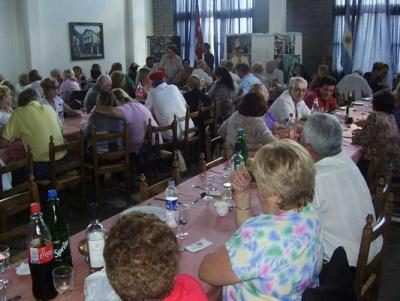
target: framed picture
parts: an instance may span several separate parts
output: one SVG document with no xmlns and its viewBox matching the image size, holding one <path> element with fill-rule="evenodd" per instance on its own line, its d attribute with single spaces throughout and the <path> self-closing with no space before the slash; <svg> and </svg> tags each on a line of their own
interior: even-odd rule
<svg viewBox="0 0 400 301">
<path fill-rule="evenodd" d="M 71 60 L 78 60 L 95 59 L 104 58 L 103 23 L 73 22 L 69 23 L 70 36 Z"/>
</svg>

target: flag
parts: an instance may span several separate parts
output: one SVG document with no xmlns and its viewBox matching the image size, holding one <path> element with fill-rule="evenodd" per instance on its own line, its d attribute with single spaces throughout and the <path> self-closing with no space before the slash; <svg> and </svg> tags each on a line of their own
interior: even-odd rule
<svg viewBox="0 0 400 301">
<path fill-rule="evenodd" d="M 195 20 L 195 59 L 200 60 L 202 59 L 203 49 L 203 37 L 201 29 L 200 19 L 200 15 L 199 10 L 198 0 L 196 0 Z"/>
<path fill-rule="evenodd" d="M 345 18 L 343 35 L 342 40 L 342 44 L 341 65 L 342 65 L 344 74 L 348 74 L 352 72 L 352 57 L 353 39 L 351 27 L 350 10 L 351 9 L 350 4 L 350 0 L 345 0 Z"/>
</svg>

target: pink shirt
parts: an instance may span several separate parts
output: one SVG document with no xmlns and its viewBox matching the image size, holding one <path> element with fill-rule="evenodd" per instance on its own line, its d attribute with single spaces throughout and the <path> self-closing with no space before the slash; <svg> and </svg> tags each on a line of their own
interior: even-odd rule
<svg viewBox="0 0 400 301">
<path fill-rule="evenodd" d="M 196 279 L 188 275 L 184 274 L 177 274 L 174 287 L 170 295 L 161 300 L 164 301 L 207 301 L 207 298 L 202 287 Z"/>
<path fill-rule="evenodd" d="M 67 79 L 63 81 L 59 89 L 59 92 L 61 97 L 64 101 L 68 103 L 70 100 L 70 96 L 74 90 L 75 91 L 80 90 L 80 88 L 79 83 L 75 81 L 70 79 Z"/>
</svg>

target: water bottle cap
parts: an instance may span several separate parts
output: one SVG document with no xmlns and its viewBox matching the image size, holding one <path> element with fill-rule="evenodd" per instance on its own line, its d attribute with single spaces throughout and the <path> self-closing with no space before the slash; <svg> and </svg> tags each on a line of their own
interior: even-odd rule
<svg viewBox="0 0 400 301">
<path fill-rule="evenodd" d="M 175 181 L 173 180 L 169 181 L 168 182 L 168 186 L 175 186 Z"/>
<path fill-rule="evenodd" d="M 40 203 L 31 203 L 30 205 L 30 209 L 31 213 L 37 213 L 41 211 L 41 208 Z"/>
<path fill-rule="evenodd" d="M 54 189 L 50 190 L 48 190 L 48 197 L 49 199 L 53 199 L 57 198 L 57 191 Z"/>
<path fill-rule="evenodd" d="M 239 128 L 238 131 L 240 133 L 244 133 L 244 129 L 243 128 Z"/>
</svg>

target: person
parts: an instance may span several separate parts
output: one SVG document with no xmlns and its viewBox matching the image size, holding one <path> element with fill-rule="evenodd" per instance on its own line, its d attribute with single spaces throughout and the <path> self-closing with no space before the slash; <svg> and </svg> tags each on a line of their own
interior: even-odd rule
<svg viewBox="0 0 400 301">
<path fill-rule="evenodd" d="M 264 122 L 264 116 L 266 112 L 266 105 L 264 96 L 261 93 L 253 92 L 245 95 L 239 105 L 239 110 L 235 112 L 226 120 L 221 125 L 218 130 L 218 135 L 222 136 L 225 140 L 225 144 L 229 147 L 232 153 L 234 152 L 235 143 L 237 139 L 238 129 L 243 128 L 246 136 L 246 140 L 249 152 L 256 152 L 261 146 L 276 140 Z"/>
<path fill-rule="evenodd" d="M 250 66 L 245 64 L 241 63 L 236 66 L 236 71 L 239 77 L 241 78 L 241 82 L 239 86 L 239 94 L 242 95 L 246 95 L 248 92 L 251 86 L 255 84 L 262 84 L 262 83 L 254 74 L 250 72 Z"/>
<path fill-rule="evenodd" d="M 125 89 L 125 76 L 123 72 L 121 71 L 113 71 L 110 75 L 111 80 L 112 84 L 112 89 L 117 88 Z"/>
<path fill-rule="evenodd" d="M 53 136 L 55 145 L 59 145 L 64 143 L 61 124 L 55 111 L 49 106 L 40 104 L 35 90 L 30 88 L 21 92 L 18 101 L 19 106 L 11 116 L 7 124 L 3 129 L 2 135 L 5 140 L 2 141 L 3 145 L 9 143 L 16 139 L 20 138 L 26 150 L 30 146 L 31 151 L 34 163 L 34 175 L 36 180 L 48 179 L 49 175 L 49 148 L 50 136 Z M 56 152 L 56 160 L 63 160 L 67 152 Z"/>
<path fill-rule="evenodd" d="M 70 69 L 67 69 L 63 71 L 63 81 L 60 87 L 59 88 L 59 93 L 62 99 L 67 103 L 69 103 L 71 99 L 70 98 L 72 92 L 80 90 L 80 86 L 75 77 L 74 71 Z"/>
<path fill-rule="evenodd" d="M 330 76 L 324 76 L 317 81 L 317 88 L 314 90 L 309 90 L 306 94 L 304 100 L 307 105 L 311 110 L 316 99 L 320 110 L 325 112 L 329 112 L 338 109 L 338 105 L 334 97 L 332 96 L 335 91 L 336 79 Z"/>
<path fill-rule="evenodd" d="M 210 51 L 210 44 L 208 43 L 203 43 L 203 61 L 205 61 L 211 71 L 214 69 L 214 56 Z"/>
<path fill-rule="evenodd" d="M 336 88 L 337 90 L 337 94 L 339 97 L 343 97 L 347 98 L 350 92 L 354 92 L 354 96 L 356 100 L 358 100 L 364 97 L 371 97 L 373 93 L 366 79 L 362 77 L 360 70 L 354 70 L 353 73 L 344 76 L 338 83 Z"/>
<path fill-rule="evenodd" d="M 266 83 L 269 85 L 276 81 L 282 84 L 284 83 L 284 76 L 283 71 L 277 68 L 276 69 L 275 61 L 268 61 L 266 64 L 266 71 L 265 73 Z"/>
<path fill-rule="evenodd" d="M 178 119 L 177 134 L 179 140 L 183 139 L 185 123 L 186 107 L 187 105 L 185 99 L 179 90 L 175 85 L 170 85 L 164 82 L 164 78 L 166 77 L 166 73 L 162 71 L 158 71 L 149 75 L 149 79 L 151 80 L 152 87 L 149 92 L 146 102 L 146 106 L 153 114 L 159 125 L 162 126 L 171 125 L 175 115 Z M 170 141 L 172 138 L 172 131 L 167 131 L 162 133 L 163 139 Z M 194 127 L 193 121 L 190 118 L 189 126 L 190 128 Z"/>
<path fill-rule="evenodd" d="M 319 81 L 324 77 L 329 76 L 329 68 L 327 65 L 323 64 L 321 65 L 319 65 L 317 69 L 317 72 L 313 75 L 312 80 L 308 88 L 311 91 L 313 91 L 319 88 Z"/>
<path fill-rule="evenodd" d="M 129 66 L 128 70 L 128 74 L 125 77 L 125 84 L 129 95 L 133 97 L 135 96 L 136 83 L 137 75 L 137 71 L 139 67 L 139 65 L 135 63 L 133 63 Z"/>
<path fill-rule="evenodd" d="M 64 116 L 64 112 L 70 116 L 79 115 L 78 111 L 71 109 L 64 101 L 61 97 L 57 95 L 58 87 L 58 81 L 53 78 L 49 77 L 41 80 L 41 87 L 43 92 L 43 96 L 39 101 L 41 104 L 50 105 L 54 110 L 57 114 L 57 116 L 63 120 Z"/>
<path fill-rule="evenodd" d="M 259 62 L 255 62 L 252 67 L 252 71 L 255 77 L 256 76 L 261 82 L 261 83 L 265 85 L 266 83 L 266 78 L 263 73 L 264 73 L 264 69 L 262 64 Z"/>
<path fill-rule="evenodd" d="M 350 266 L 356 267 L 359 251 L 362 231 L 365 224 L 365 219 L 368 214 L 374 215 L 374 210 L 369 189 L 355 162 L 342 150 L 342 128 L 336 117 L 325 113 L 312 114 L 305 124 L 301 136 L 301 143 L 307 149 L 314 160 L 316 172 L 315 181 L 315 192 L 314 199 L 311 205 L 320 217 L 322 228 L 322 236 L 324 251 L 323 256 L 325 261 L 329 261 L 335 249 L 340 246 L 345 249 Z M 372 245 L 371 253 L 372 258 L 381 250 L 378 243 Z"/>
<path fill-rule="evenodd" d="M 74 75 L 78 82 L 80 87 L 82 90 L 85 89 L 86 85 L 87 85 L 87 81 L 85 76 L 83 72 L 81 67 L 77 65 L 72 68 Z"/>
<path fill-rule="evenodd" d="M 396 101 L 395 104 L 394 114 L 395 118 L 399 130 L 400 132 L 400 82 L 395 90 L 395 93 L 394 93 Z"/>
<path fill-rule="evenodd" d="M 146 62 L 144 66 L 142 67 L 145 68 L 149 69 L 150 73 L 155 73 L 153 72 L 157 71 L 157 67 L 155 63 L 154 65 L 154 58 L 151 56 L 150 56 L 146 58 Z"/>
<path fill-rule="evenodd" d="M 314 178 L 315 174 L 314 163 L 311 157 L 305 149 L 295 141 L 284 139 L 263 146 L 256 154 L 253 165 L 253 173 L 256 183 L 261 214 L 252 216 L 252 199 L 251 177 L 245 168 L 235 171 L 232 176 L 232 183 L 234 190 L 235 218 L 238 229 L 225 244 L 214 252 L 205 256 L 201 265 L 199 273 L 200 279 L 214 286 L 223 286 L 223 300 L 301 300 L 302 293 L 308 287 L 315 287 L 318 283 L 318 276 L 322 266 L 322 256 L 321 225 L 317 214 L 310 205 L 314 195 Z"/>
<path fill-rule="evenodd" d="M 150 70 L 147 68 L 141 68 L 138 70 L 136 82 L 137 88 L 137 90 L 139 86 L 141 86 L 143 90 L 143 94 L 142 99 L 139 99 L 139 95 L 135 95 L 139 100 L 140 101 L 144 103 L 146 99 L 151 86 L 149 78 Z"/>
<path fill-rule="evenodd" d="M 228 69 L 222 67 L 218 67 L 215 71 L 216 80 L 208 92 L 209 97 L 214 100 L 217 106 L 216 110 L 217 120 L 221 122 L 228 118 L 232 114 L 234 110 L 233 103 L 233 99 L 238 95 L 239 91 L 239 87 L 233 80 Z"/>
<path fill-rule="evenodd" d="M 87 83 L 86 89 L 89 89 L 95 85 L 98 77 L 102 74 L 101 67 L 99 64 L 95 63 L 93 64 L 92 65 L 90 71 L 91 78 Z"/>
<path fill-rule="evenodd" d="M 290 114 L 293 114 L 293 117 L 298 120 L 305 119 L 309 116 L 311 112 L 305 103 L 303 99 L 305 94 L 307 90 L 307 82 L 304 78 L 300 77 L 292 77 L 289 82 L 289 89 L 283 92 L 274 102 L 271 106 L 269 110 L 277 121 L 282 124 L 286 124 Z"/>
<path fill-rule="evenodd" d="M 105 272 L 110 284 L 122 301 L 139 300 L 184 301 L 206 301 L 207 299 L 203 289 L 197 280 L 186 274 L 178 273 L 179 247 L 174 231 L 158 218 L 152 214 L 138 213 L 132 213 L 122 217 L 111 228 L 106 240 L 104 248 Z M 102 295 L 93 296 L 93 300 L 104 300 Z"/>
<path fill-rule="evenodd" d="M 244 48 L 240 46 L 235 49 L 235 53 L 232 57 L 231 60 L 233 64 L 234 68 L 237 67 L 238 64 L 244 64 L 250 67 L 250 63 L 248 58 L 245 54 L 244 56 Z"/>
<path fill-rule="evenodd" d="M 183 94 L 190 112 L 194 112 L 198 111 L 198 110 L 200 103 L 204 106 L 208 106 L 211 105 L 211 100 L 209 96 L 201 90 L 201 80 L 196 76 L 190 76 L 188 81 L 189 91 Z M 194 118 L 192 122 L 196 125 L 194 126 L 200 126 L 198 118 Z"/>
<path fill-rule="evenodd" d="M 115 71 L 120 71 L 121 73 L 123 69 L 122 68 L 122 64 L 118 62 L 116 62 L 112 64 L 109 72 L 107 73 L 110 75 Z"/>
<path fill-rule="evenodd" d="M 12 105 L 12 98 L 10 89 L 6 86 L 2 85 L 0 85 L 0 128 L 2 129 L 8 122 L 13 112 Z"/>
<path fill-rule="evenodd" d="M 19 75 L 19 79 L 17 84 L 16 87 L 16 91 L 18 94 L 22 92 L 27 85 L 29 85 L 29 80 L 28 73 L 26 72 L 24 72 Z"/>
<path fill-rule="evenodd" d="M 234 71 L 234 66 L 232 62 L 233 61 L 225 60 L 221 60 L 220 67 L 222 67 L 226 68 L 229 72 L 231 76 L 233 81 L 239 86 L 241 81 L 241 79 Z"/>
<path fill-rule="evenodd" d="M 50 77 L 52 77 L 56 79 L 58 83 L 59 88 L 63 82 L 63 77 L 60 70 L 56 68 L 50 71 Z"/>
<path fill-rule="evenodd" d="M 42 94 L 40 83 L 42 79 L 42 78 L 38 70 L 34 69 L 33 69 L 28 72 L 29 85 L 25 86 L 24 90 L 28 89 L 32 89 L 36 92 L 37 96 L 37 99 L 40 99 Z"/>
<path fill-rule="evenodd" d="M 213 78 L 209 75 L 210 69 L 206 62 L 202 61 L 198 61 L 196 65 L 196 67 L 191 74 L 191 76 L 195 76 L 199 78 L 201 81 L 202 86 L 209 87 L 213 84 Z"/>
<path fill-rule="evenodd" d="M 160 62 L 159 68 L 165 72 L 166 73 L 166 77 L 167 83 L 171 83 L 174 78 L 178 73 L 179 71 L 183 69 L 182 59 L 177 55 L 178 51 L 178 50 L 177 46 L 173 44 L 169 44 L 167 47 L 167 54 L 163 55 Z"/>
<path fill-rule="evenodd" d="M 375 62 L 373 65 L 372 71 L 370 72 L 365 72 L 364 77 L 367 81 L 372 90 L 373 94 L 381 90 L 389 88 L 388 87 L 384 82 L 384 80 L 389 70 L 389 65 L 381 62 Z"/>
<path fill-rule="evenodd" d="M 101 114 L 123 119 L 125 120 L 129 130 L 130 141 L 129 148 L 130 153 L 140 154 L 139 152 L 144 143 L 147 127 L 150 119 L 152 126 L 158 126 L 158 125 L 151 113 L 144 105 L 139 102 L 132 100 L 124 90 L 118 88 L 111 91 L 113 93 L 117 102 L 117 106 L 104 106 L 96 107 L 96 112 Z M 161 144 L 162 142 L 161 138 L 160 136 Z"/>
<path fill-rule="evenodd" d="M 291 72 L 290 73 L 289 78 L 294 77 L 301 77 L 308 81 L 309 83 L 310 79 L 308 72 L 306 70 L 304 65 L 299 63 L 295 63 Z"/>
<path fill-rule="evenodd" d="M 13 103 L 15 98 L 16 100 L 18 95 L 15 87 L 12 83 L 12 82 L 6 79 L 0 82 L 1 87 L 2 86 L 6 86 L 10 91 L 11 100 Z M 11 104 L 14 105 L 14 103 Z"/>
<path fill-rule="evenodd" d="M 360 160 L 359 164 L 361 169 L 366 175 L 366 167 L 371 157 L 372 148 L 375 148 L 379 151 L 383 151 L 382 146 L 390 159 L 391 156 L 395 168 L 400 167 L 400 160 L 398 152 L 400 148 L 400 134 L 394 117 L 395 103 L 396 102 L 395 97 L 390 90 L 383 90 L 374 94 L 372 102 L 373 111 L 364 122 L 357 124 L 363 128 L 357 131 L 353 131 L 353 143 L 356 144 L 362 145 L 364 150 L 363 161 Z"/>
<path fill-rule="evenodd" d="M 103 91 L 108 91 L 110 90 L 112 86 L 112 82 L 110 77 L 109 76 L 105 74 L 101 74 L 97 79 L 96 81 L 96 85 L 89 89 L 88 92 L 85 97 L 84 102 L 84 107 L 86 107 L 88 112 L 91 112 L 96 103 L 98 95 Z"/>
<path fill-rule="evenodd" d="M 177 74 L 172 81 L 172 83 L 180 88 L 185 90 L 187 88 L 186 84 L 188 79 L 191 75 L 194 69 L 195 68 L 190 67 L 190 62 L 188 59 L 184 59 L 183 62 L 183 69 L 180 70 Z"/>
</svg>

